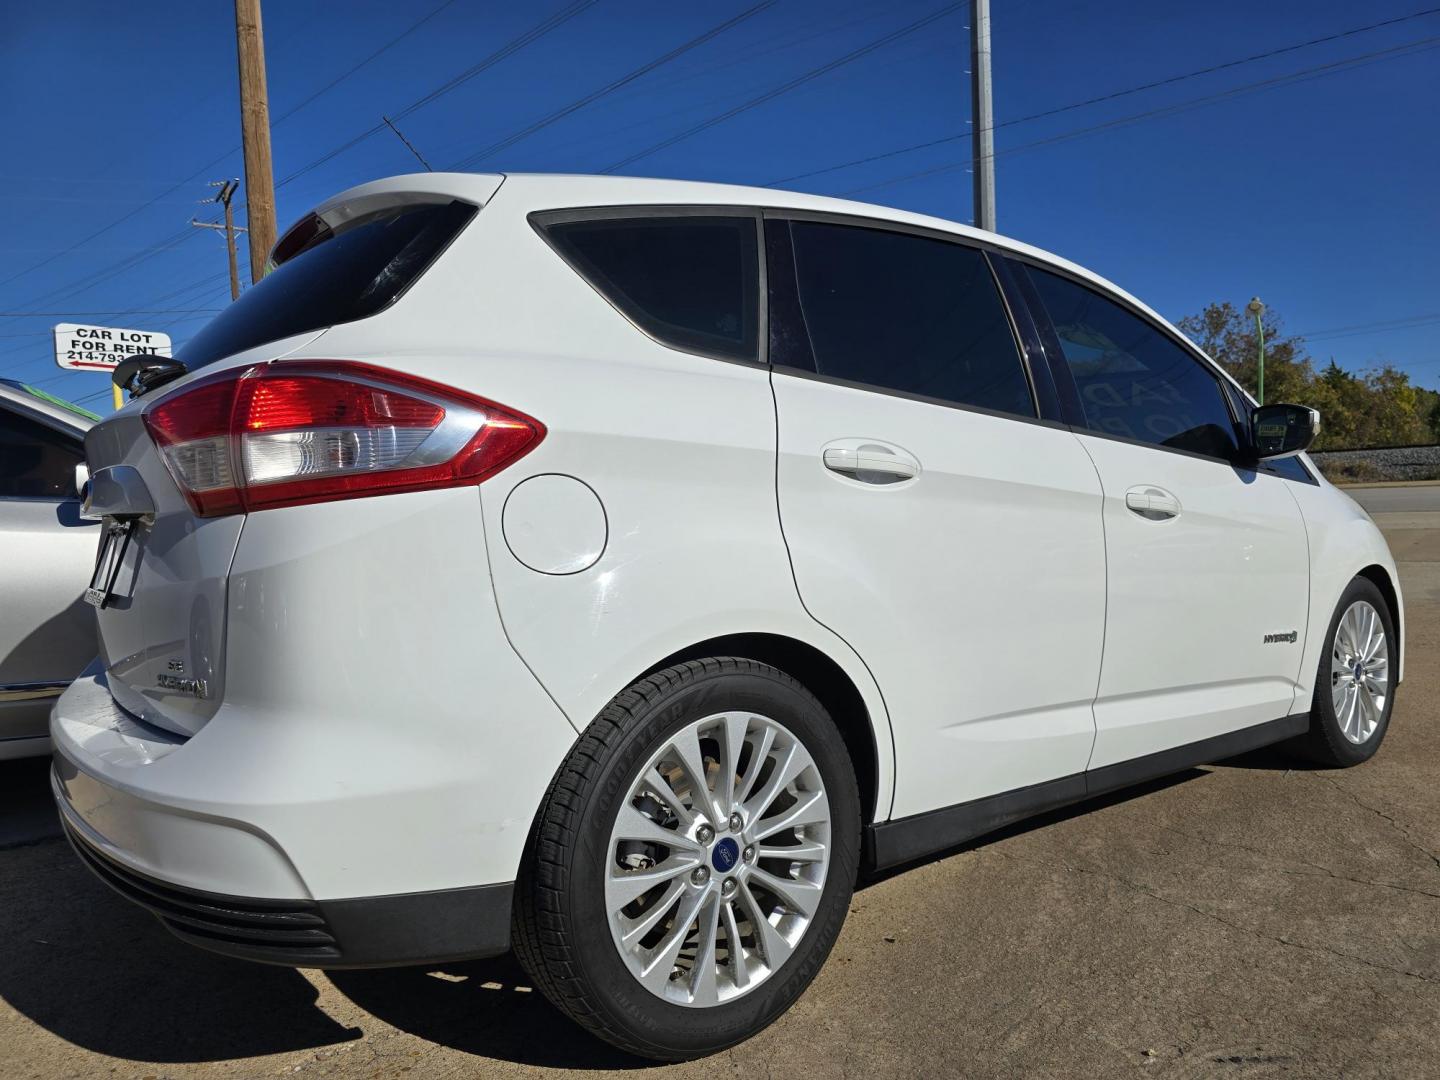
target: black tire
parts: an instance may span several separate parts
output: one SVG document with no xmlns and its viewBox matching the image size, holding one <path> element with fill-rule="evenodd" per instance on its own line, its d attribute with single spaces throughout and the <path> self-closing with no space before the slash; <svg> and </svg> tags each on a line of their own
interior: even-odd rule
<svg viewBox="0 0 1440 1080">
<path fill-rule="evenodd" d="M 678 1061 L 715 1053 L 761 1031 L 800 997 L 827 958 L 847 913 L 859 858 L 860 808 L 853 766 L 843 742 L 823 706 L 792 677 L 757 661 L 724 657 L 682 663 L 643 678 L 616 697 L 588 727 L 552 781 L 531 833 L 515 890 L 514 947 L 523 967 L 550 1001 L 583 1027 L 623 1050 L 651 1059 Z M 648 991 L 630 972 L 612 940 L 601 875 L 608 873 L 610 829 L 638 771 L 683 725 L 731 709 L 748 709 L 777 721 L 803 743 L 819 771 L 829 801 L 831 860 L 815 915 L 788 959 L 766 980 L 738 999 L 702 1009 L 673 1004 Z"/>
<path fill-rule="evenodd" d="M 1395 702 L 1395 661 L 1398 657 L 1393 614 L 1386 599 L 1376 585 L 1367 578 L 1357 576 L 1350 582 L 1332 614 L 1317 672 L 1309 730 L 1288 745 L 1291 750 L 1305 759 L 1325 767 L 1338 768 L 1350 767 L 1368 760 L 1376 753 L 1386 733 Z M 1333 656 L 1337 629 L 1344 614 L 1355 601 L 1367 601 L 1379 614 L 1390 651 L 1389 680 L 1384 708 L 1377 726 L 1364 742 L 1354 743 L 1344 735 L 1332 701 Z"/>
</svg>

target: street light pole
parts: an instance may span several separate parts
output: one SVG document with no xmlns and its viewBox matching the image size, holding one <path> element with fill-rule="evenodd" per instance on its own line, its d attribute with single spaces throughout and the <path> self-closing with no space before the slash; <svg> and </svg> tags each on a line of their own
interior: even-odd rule
<svg viewBox="0 0 1440 1080">
<path fill-rule="evenodd" d="M 1264 382 L 1265 344 L 1262 318 L 1265 306 L 1257 296 L 1251 299 L 1247 306 L 1247 311 L 1253 315 L 1255 322 L 1258 344 L 1258 404 L 1264 405 Z"/>
<path fill-rule="evenodd" d="M 970 0 L 971 26 L 972 163 L 974 208 L 973 219 L 977 228 L 994 231 L 996 226 L 994 179 L 994 161 L 989 0 Z"/>
</svg>

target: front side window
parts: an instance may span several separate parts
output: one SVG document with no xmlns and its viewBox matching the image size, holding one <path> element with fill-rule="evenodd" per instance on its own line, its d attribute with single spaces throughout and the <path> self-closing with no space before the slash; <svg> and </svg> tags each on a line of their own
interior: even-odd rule
<svg viewBox="0 0 1440 1080">
<path fill-rule="evenodd" d="M 758 248 L 755 216 L 675 216 L 623 218 L 607 217 L 547 221 L 544 215 L 537 218 L 546 237 L 597 291 L 650 336 L 670 347 L 731 359 L 756 360 L 758 336 Z"/>
<path fill-rule="evenodd" d="M 1217 377 L 1164 332 L 1117 303 L 1069 279 L 1031 267 L 1028 271 L 1060 342 L 1064 358 L 1074 378 L 1085 415 L 1086 427 L 1092 431 L 1232 461 L 1239 455 L 1235 427 Z"/>
<path fill-rule="evenodd" d="M 80 439 L 66 436 L 39 422 L 0 408 L 0 498 L 65 498 L 75 496 L 75 467 L 84 461 Z"/>
<path fill-rule="evenodd" d="M 863 227 L 804 221 L 767 221 L 769 255 L 771 354 L 774 363 L 879 388 L 1008 414 L 1036 416 L 1033 400 L 1004 304 L 983 252 L 948 241 Z"/>
</svg>

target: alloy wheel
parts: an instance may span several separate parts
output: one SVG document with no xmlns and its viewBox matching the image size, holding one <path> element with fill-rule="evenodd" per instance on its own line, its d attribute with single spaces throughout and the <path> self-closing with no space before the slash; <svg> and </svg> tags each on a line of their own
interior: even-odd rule
<svg viewBox="0 0 1440 1080">
<path fill-rule="evenodd" d="M 1383 622 L 1376 608 L 1366 600 L 1357 600 L 1348 607 L 1337 624 L 1332 648 L 1331 669 L 1332 706 L 1342 733 L 1350 743 L 1364 744 L 1374 733 L 1384 715 L 1389 693 L 1388 645 Z"/>
<path fill-rule="evenodd" d="M 605 883 L 605 904 L 613 940 L 630 973 L 650 992 L 675 1005 L 703 1007 L 729 1002 L 753 991 L 785 963 L 807 931 L 819 907 L 831 854 L 830 806 L 819 769 L 801 741 L 777 721 L 746 711 L 731 711 L 704 717 L 675 732 L 638 772 L 612 826 Z"/>
</svg>

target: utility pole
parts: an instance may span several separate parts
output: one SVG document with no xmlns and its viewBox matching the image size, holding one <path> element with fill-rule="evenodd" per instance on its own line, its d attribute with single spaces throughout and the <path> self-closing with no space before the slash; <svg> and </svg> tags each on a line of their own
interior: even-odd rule
<svg viewBox="0 0 1440 1080">
<path fill-rule="evenodd" d="M 995 211 L 993 123 L 989 0 L 970 0 L 971 24 L 972 162 L 974 209 L 973 220 L 977 228 L 994 231 L 996 227 Z"/>
<path fill-rule="evenodd" d="M 236 27 L 241 115 L 252 284 L 258 282 L 263 275 L 265 262 L 276 240 L 274 191 L 260 0 L 235 0 Z"/>
<path fill-rule="evenodd" d="M 237 262 L 237 247 L 234 234 L 248 230 L 235 227 L 231 202 L 239 183 L 237 179 L 210 182 L 210 186 L 220 188 L 216 198 L 206 201 L 224 204 L 224 224 L 198 221 L 192 218 L 192 226 L 215 229 L 224 229 L 227 247 L 231 296 L 233 301 L 239 298 L 240 290 Z"/>
</svg>

